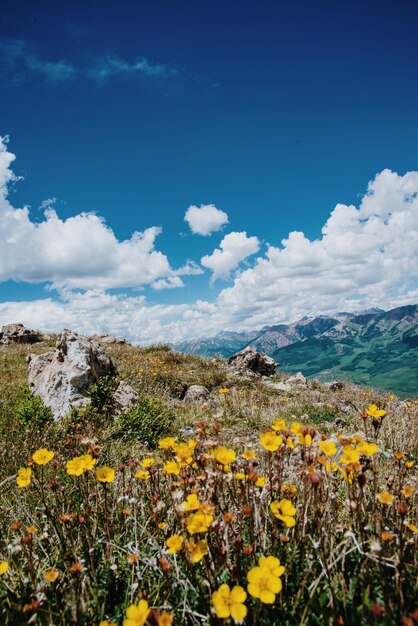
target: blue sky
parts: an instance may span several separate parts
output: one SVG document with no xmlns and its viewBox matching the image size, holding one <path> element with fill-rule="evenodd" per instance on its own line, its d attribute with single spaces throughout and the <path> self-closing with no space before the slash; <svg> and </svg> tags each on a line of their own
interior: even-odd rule
<svg viewBox="0 0 418 626">
<path fill-rule="evenodd" d="M 0 213 L 3 254 L 0 258 L 0 322 L 18 319 L 53 330 L 61 320 L 85 332 L 107 330 L 126 334 L 138 341 L 160 340 L 288 321 L 300 316 L 372 304 L 386 307 L 418 300 L 416 289 L 417 243 L 413 236 L 417 212 L 418 76 L 417 4 L 413 0 L 374 2 L 188 1 L 64 2 L 3 0 L 0 21 L 0 136 L 10 136 L 4 151 L 18 157 L 2 166 L 23 179 L 2 185 L 7 211 L 29 206 L 26 224 L 18 239 L 10 234 L 17 222 Z M 203 237 L 183 219 L 189 206 L 214 205 L 229 221 Z M 131 238 L 134 231 L 147 232 L 152 241 L 140 253 Z M 53 197 L 57 220 L 43 228 L 45 202 Z M 398 256 L 397 241 L 410 236 L 411 255 Z M 321 232 L 338 202 L 348 208 L 334 215 L 330 234 Z M 81 240 L 83 232 L 95 264 L 75 245 L 64 246 Z M 99 215 L 113 232 L 114 240 L 109 242 L 102 223 L 81 214 Z M 372 180 L 376 187 L 365 208 L 361 203 Z M 59 272 L 54 261 L 54 246 L 60 251 Z M 304 238 L 288 238 L 292 231 L 304 232 Z M 377 238 L 374 248 L 360 241 Z M 14 260 L 17 249 L 28 258 Z M 77 226 L 65 221 L 79 215 Z M 161 288 L 168 277 L 170 288 Z"/>
</svg>

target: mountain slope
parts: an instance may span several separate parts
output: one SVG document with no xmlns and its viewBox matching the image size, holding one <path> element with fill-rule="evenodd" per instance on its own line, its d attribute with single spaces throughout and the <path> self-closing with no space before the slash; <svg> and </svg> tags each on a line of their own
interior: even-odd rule
<svg viewBox="0 0 418 626">
<path fill-rule="evenodd" d="M 338 378 L 392 391 L 401 395 L 413 395 L 418 393 L 418 305 L 409 305 L 388 311 L 372 310 L 357 314 L 347 313 L 303 319 L 288 325 L 283 324 L 266 327 L 255 333 L 221 333 L 211 338 L 181 344 L 175 347 L 183 351 L 208 356 L 216 354 L 226 357 L 249 345 L 274 357 L 280 364 L 280 369 L 291 372 L 302 370 L 305 375 L 322 379 Z"/>
</svg>

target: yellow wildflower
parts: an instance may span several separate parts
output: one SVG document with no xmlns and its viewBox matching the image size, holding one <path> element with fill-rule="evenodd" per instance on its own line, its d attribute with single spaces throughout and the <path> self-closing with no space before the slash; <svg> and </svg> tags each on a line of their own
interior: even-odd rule
<svg viewBox="0 0 418 626">
<path fill-rule="evenodd" d="M 358 462 L 360 458 L 360 452 L 356 449 L 349 445 L 347 445 L 343 447 L 343 452 L 340 458 L 340 463 L 344 465 L 354 464 Z"/>
<path fill-rule="evenodd" d="M 221 619 L 226 619 L 230 617 L 236 622 L 242 622 L 245 618 L 247 614 L 247 609 L 244 603 L 247 597 L 247 594 L 243 588 L 237 585 L 230 589 L 229 585 L 223 583 L 212 595 L 212 603 L 217 617 Z"/>
<path fill-rule="evenodd" d="M 277 451 L 280 446 L 283 442 L 282 437 L 278 436 L 275 431 L 268 431 L 261 434 L 260 439 L 261 446 L 266 450 L 272 452 Z"/>
<path fill-rule="evenodd" d="M 356 450 L 362 455 L 367 457 L 371 457 L 372 456 L 378 452 L 378 448 L 377 444 L 373 443 L 368 443 L 364 441 L 357 445 Z"/>
<path fill-rule="evenodd" d="M 326 441 L 321 441 L 319 444 L 319 448 L 326 456 L 331 457 L 335 455 L 337 451 L 337 448 L 335 442 L 331 440 L 324 440 Z"/>
<path fill-rule="evenodd" d="M 55 582 L 57 579 L 59 575 L 59 571 L 55 568 L 49 568 L 44 572 L 43 576 L 46 582 Z"/>
<path fill-rule="evenodd" d="M 404 497 L 407 498 L 411 497 L 414 493 L 415 492 L 415 488 L 411 485 L 406 485 L 402 488 L 401 492 Z"/>
<path fill-rule="evenodd" d="M 246 474 L 242 472 L 238 472 L 234 474 L 234 479 L 237 480 L 245 480 L 246 478 Z"/>
<path fill-rule="evenodd" d="M 48 463 L 54 456 L 54 452 L 52 451 L 47 450 L 45 447 L 34 452 L 32 456 L 32 461 L 38 465 L 43 465 Z"/>
<path fill-rule="evenodd" d="M 189 534 L 203 533 L 207 532 L 214 519 L 213 515 L 208 514 L 198 511 L 198 512 L 191 514 L 188 518 L 186 523 Z"/>
<path fill-rule="evenodd" d="M 375 418 L 379 419 L 384 417 L 387 415 L 386 411 L 382 409 L 378 409 L 378 408 L 376 404 L 371 404 L 366 410 L 366 414 L 371 417 L 377 419 Z"/>
<path fill-rule="evenodd" d="M 255 458 L 255 454 L 254 450 L 250 449 L 246 449 L 242 454 L 242 456 L 245 460 L 249 461 L 254 459 Z"/>
<path fill-rule="evenodd" d="M 96 469 L 96 478 L 98 482 L 106 483 L 110 483 L 114 481 L 115 477 L 115 470 L 109 467 L 105 466 L 101 467 Z"/>
<path fill-rule="evenodd" d="M 152 466 L 155 462 L 155 459 L 152 457 L 145 457 L 141 462 L 141 466 L 146 469 L 147 469 Z"/>
<path fill-rule="evenodd" d="M 9 563 L 6 561 L 0 561 L 0 575 L 4 575 L 7 571 L 9 568 Z"/>
<path fill-rule="evenodd" d="M 407 523 L 406 526 L 408 529 L 415 533 L 418 533 L 418 527 L 414 525 L 411 523 Z"/>
<path fill-rule="evenodd" d="M 290 500 L 286 499 L 281 499 L 280 502 L 274 500 L 270 505 L 270 509 L 275 517 L 283 522 L 288 528 L 295 526 L 296 522 L 294 518 L 296 513 L 296 509 L 293 505 Z"/>
<path fill-rule="evenodd" d="M 174 437 L 168 437 L 161 439 L 158 441 L 158 445 L 160 449 L 168 449 L 173 448 L 176 442 L 176 438 Z"/>
<path fill-rule="evenodd" d="M 262 476 L 258 477 L 255 483 L 256 486 L 259 487 L 263 487 L 265 486 L 267 482 L 267 478 Z"/>
<path fill-rule="evenodd" d="M 84 469 L 88 471 L 89 470 L 93 469 L 97 461 L 89 454 L 84 454 L 86 455 L 82 455 L 78 458 L 80 458 L 84 465 Z"/>
<path fill-rule="evenodd" d="M 186 548 L 192 562 L 192 563 L 196 563 L 203 559 L 208 553 L 208 549 L 206 540 L 199 540 L 196 542 L 192 539 L 186 543 Z"/>
<path fill-rule="evenodd" d="M 126 619 L 123 620 L 123 626 L 143 626 L 147 620 L 150 612 L 147 600 L 141 599 L 137 605 L 130 605 L 126 610 Z"/>
<path fill-rule="evenodd" d="M 267 604 L 272 604 L 275 602 L 276 596 L 282 589 L 282 582 L 279 578 L 271 574 L 271 572 L 268 568 L 259 566 L 251 569 L 247 574 L 248 585 L 247 588 L 249 594 L 253 597 L 260 599 L 261 602 Z"/>
<path fill-rule="evenodd" d="M 66 466 L 66 470 L 68 475 L 72 475 L 79 476 L 83 473 L 85 469 L 85 465 L 84 460 L 80 457 L 75 457 L 72 459 L 67 461 Z"/>
<path fill-rule="evenodd" d="M 16 482 L 18 487 L 21 488 L 28 486 L 31 482 L 32 469 L 30 468 L 20 468 L 18 471 L 18 476 L 17 474 Z"/>
<path fill-rule="evenodd" d="M 181 550 L 181 549 L 183 545 L 184 539 L 181 535 L 175 534 L 166 540 L 166 544 L 168 548 L 168 552 L 171 554 L 174 554 Z"/>
<path fill-rule="evenodd" d="M 169 474 L 174 474 L 178 475 L 180 472 L 180 466 L 174 461 L 169 461 L 164 465 L 163 469 L 164 473 Z"/>
<path fill-rule="evenodd" d="M 189 495 L 188 495 L 185 501 L 183 501 L 180 505 L 181 510 L 186 511 L 195 511 L 199 509 L 200 507 L 200 503 L 198 499 L 197 494 L 193 493 Z"/>
<path fill-rule="evenodd" d="M 218 390 L 219 395 L 220 394 L 225 394 L 229 392 L 229 388 L 225 387 L 223 387 Z"/>
<path fill-rule="evenodd" d="M 148 470 L 144 470 L 138 469 L 136 473 L 135 474 L 135 478 L 142 480 L 149 480 L 150 476 L 150 474 Z"/>
<path fill-rule="evenodd" d="M 161 614 L 157 616 L 157 622 L 158 626 L 170 626 L 173 624 L 174 616 L 170 613 L 166 611 L 162 611 L 162 613 Z"/>
<path fill-rule="evenodd" d="M 280 560 L 273 556 L 261 556 L 258 563 L 260 567 L 266 567 L 270 571 L 273 576 L 279 577 L 283 575 L 285 571 L 285 567 L 280 564 Z"/>
<path fill-rule="evenodd" d="M 287 427 L 284 419 L 276 419 L 272 424 L 272 429 L 275 431 L 281 431 L 286 430 Z"/>
<path fill-rule="evenodd" d="M 377 497 L 382 504 L 387 504 L 389 505 L 393 503 L 394 497 L 390 492 L 386 491 L 381 491 L 377 496 Z"/>
<path fill-rule="evenodd" d="M 309 434 L 304 435 L 301 433 L 299 433 L 298 436 L 299 444 L 309 446 L 312 444 L 312 436 Z"/>
<path fill-rule="evenodd" d="M 215 449 L 213 453 L 215 458 L 217 462 L 225 466 L 226 466 L 235 461 L 236 457 L 236 452 L 232 449 L 230 449 L 224 446 L 222 446 Z"/>
<path fill-rule="evenodd" d="M 293 434 L 298 435 L 300 432 L 301 427 L 302 429 L 302 424 L 298 422 L 292 422 L 290 428 L 290 430 Z"/>
</svg>

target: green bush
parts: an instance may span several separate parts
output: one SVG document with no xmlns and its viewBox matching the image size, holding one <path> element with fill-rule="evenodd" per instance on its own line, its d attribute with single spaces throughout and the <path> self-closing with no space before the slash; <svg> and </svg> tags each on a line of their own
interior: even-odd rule
<svg viewBox="0 0 418 626">
<path fill-rule="evenodd" d="M 27 428 L 41 427 L 42 428 L 52 423 L 53 423 L 53 415 L 51 409 L 44 404 L 41 398 L 32 394 L 29 388 L 25 386 L 21 391 L 15 402 L 14 412 L 21 425 Z"/>
<path fill-rule="evenodd" d="M 96 409 L 100 413 L 102 413 L 108 416 L 112 413 L 113 407 L 113 400 L 112 395 L 116 389 L 118 384 L 118 378 L 114 375 L 110 374 L 99 378 L 97 382 L 91 387 L 89 394 L 92 408 Z"/>
<path fill-rule="evenodd" d="M 151 446 L 155 445 L 159 438 L 173 430 L 173 422 L 175 418 L 174 412 L 168 407 L 160 401 L 145 394 L 143 394 L 130 410 L 120 415 L 117 420 L 116 425 L 116 434 L 119 435 L 137 438 L 141 441 L 146 442 Z"/>
</svg>

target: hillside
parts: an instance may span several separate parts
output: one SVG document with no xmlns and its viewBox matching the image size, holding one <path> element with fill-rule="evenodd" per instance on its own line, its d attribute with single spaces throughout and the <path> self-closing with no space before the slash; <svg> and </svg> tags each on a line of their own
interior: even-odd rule
<svg viewBox="0 0 418 626">
<path fill-rule="evenodd" d="M 381 626 L 412 623 L 417 607 L 415 589 L 417 570 L 417 475 L 418 405 L 385 393 L 349 384 L 331 388 L 317 381 L 304 381 L 285 392 L 274 389 L 274 383 L 285 379 L 283 374 L 273 375 L 270 387 L 261 377 L 240 375 L 221 359 L 211 360 L 176 352 L 164 346 L 140 348 L 118 342 L 102 345 L 115 366 L 114 374 L 100 378 L 88 392 L 89 402 L 55 421 L 46 405 L 28 392 L 28 357 L 56 350 L 63 368 L 70 355 L 63 352 L 63 336 L 33 343 L 0 345 L 0 600 L 0 622 L 6 626 L 21 626 L 34 623 L 44 626 L 216 626 L 243 622 L 249 626 L 322 626 L 326 624 Z M 120 379 L 131 385 L 138 399 L 122 413 L 114 413 L 111 396 Z"/>
<path fill-rule="evenodd" d="M 257 333 L 221 333 L 212 338 L 180 343 L 176 347 L 180 350 L 206 356 L 217 354 L 227 357 L 249 345 L 270 355 L 278 361 L 281 369 L 292 373 L 301 370 L 307 376 L 327 380 L 337 378 L 394 392 L 403 396 L 410 395 L 415 396 L 418 392 L 418 305 L 409 305 L 388 311 L 372 310 L 357 314 L 341 313 L 331 316 L 320 316 L 316 318 L 305 318 L 289 325 L 282 324 L 264 327 Z"/>
</svg>

